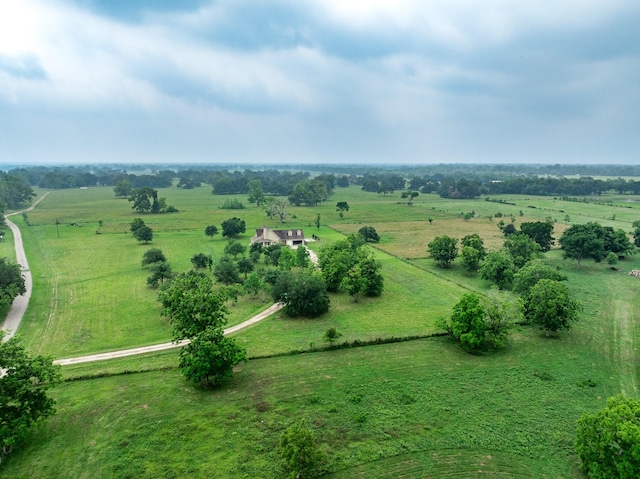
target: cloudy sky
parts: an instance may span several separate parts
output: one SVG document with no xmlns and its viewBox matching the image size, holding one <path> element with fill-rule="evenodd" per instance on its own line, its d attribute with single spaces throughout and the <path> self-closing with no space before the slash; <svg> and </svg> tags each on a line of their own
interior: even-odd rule
<svg viewBox="0 0 640 479">
<path fill-rule="evenodd" d="M 491 162 L 584 163 L 640 163 L 640 1 L 634 0 L 371 0 L 0 0 L 0 163 L 184 162 L 391 163 Z"/>
</svg>

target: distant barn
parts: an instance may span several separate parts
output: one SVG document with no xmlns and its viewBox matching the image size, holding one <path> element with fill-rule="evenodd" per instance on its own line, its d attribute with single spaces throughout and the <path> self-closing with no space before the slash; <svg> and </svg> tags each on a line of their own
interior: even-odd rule
<svg viewBox="0 0 640 479">
<path fill-rule="evenodd" d="M 305 245 L 306 243 L 305 237 L 302 229 L 273 230 L 264 226 L 255 230 L 255 235 L 251 239 L 251 244 L 255 243 L 259 243 L 265 246 L 269 246 L 273 244 L 278 244 L 292 246 Z"/>
</svg>

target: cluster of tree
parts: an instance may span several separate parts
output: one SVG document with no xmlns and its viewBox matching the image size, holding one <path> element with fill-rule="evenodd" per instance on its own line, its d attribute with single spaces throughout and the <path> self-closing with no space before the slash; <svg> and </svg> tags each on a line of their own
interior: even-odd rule
<svg viewBox="0 0 640 479">
<path fill-rule="evenodd" d="M 379 193 L 386 195 L 388 193 L 392 193 L 397 190 L 404 190 L 406 185 L 406 180 L 402 175 L 386 173 L 388 174 L 380 174 L 374 175 L 368 174 L 364 174 L 362 178 L 353 178 L 354 184 L 362 184 L 362 190 L 370 192 Z"/>
<path fill-rule="evenodd" d="M 130 225 L 130 230 L 135 238 L 140 242 L 147 244 L 152 241 L 153 237 L 153 232 L 152 228 L 146 225 L 144 221 L 140 218 L 135 218 Z"/>
<path fill-rule="evenodd" d="M 296 184 L 291 191 L 288 197 L 289 202 L 296 206 L 304 205 L 309 206 L 314 206 L 326 200 L 332 192 L 333 186 L 327 184 L 331 182 L 319 180 L 317 177 L 313 179 L 304 181 Z"/>
<path fill-rule="evenodd" d="M 174 341 L 190 340 L 189 344 L 181 349 L 179 365 L 185 377 L 189 380 L 209 386 L 218 386 L 227 382 L 232 378 L 233 368 L 241 362 L 246 360 L 246 351 L 231 338 L 224 336 L 223 326 L 228 322 L 226 318 L 228 311 L 224 303 L 228 298 L 224 291 L 215 289 L 212 279 L 204 274 L 192 271 L 175 276 L 159 293 L 159 299 L 163 307 L 162 314 L 168 318 L 172 328 Z"/>
<path fill-rule="evenodd" d="M 596 222 L 591 222 L 584 224 L 574 224 L 564 232 L 559 241 L 565 257 L 577 260 L 577 267 L 579 268 L 582 260 L 586 258 L 590 258 L 597 262 L 601 261 L 611 254 L 618 258 L 622 258 L 634 252 L 634 247 L 624 230 L 611 227 L 605 227 Z"/>
<path fill-rule="evenodd" d="M 26 292 L 25 281 L 20 265 L 2 257 L 0 260 L 0 306 L 7 305 L 11 305 L 16 297 L 25 293 Z"/>
<path fill-rule="evenodd" d="M 60 367 L 54 365 L 51 357 L 39 355 L 34 357 L 29 355 L 22 344 L 19 338 L 15 336 L 5 341 L 5 332 L 0 329 L 0 388 L 0 461 L 15 449 L 21 445 L 29 432 L 36 424 L 55 413 L 55 402 L 47 393 L 50 388 L 60 381 Z"/>
<path fill-rule="evenodd" d="M 139 213 L 151 213 L 151 214 L 176 212 L 178 211 L 175 207 L 167 205 L 166 198 L 162 197 L 158 198 L 158 193 L 156 189 L 144 187 L 142 188 L 134 189 L 131 193 L 128 201 L 133 203 L 132 208 Z"/>
<path fill-rule="evenodd" d="M 581 462 L 582 468 L 590 479 L 626 478 L 630 479 L 640 477 L 640 400 L 628 398 L 621 394 L 607 399 L 606 407 L 596 413 L 586 413 L 581 416 L 577 424 L 575 447 Z"/>
<path fill-rule="evenodd" d="M 381 273 L 381 264 L 376 261 L 370 248 L 366 246 L 363 238 L 359 235 L 352 235 L 347 238 L 322 248 L 319 257 L 319 263 L 328 291 L 333 292 L 343 289 L 349 293 L 357 303 L 360 294 L 371 297 L 380 296 L 384 288 L 384 279 Z"/>
<path fill-rule="evenodd" d="M 461 344 L 464 349 L 469 352 L 474 352 L 491 347 L 498 348 L 503 346 L 513 325 L 524 320 L 524 307 L 521 299 L 507 293 L 494 290 L 483 296 L 473 293 L 465 294 L 454 307 L 450 318 L 444 318 L 439 321 L 438 326 L 446 331 Z"/>
<path fill-rule="evenodd" d="M 438 194 L 443 198 L 456 199 L 470 199 L 477 198 L 481 193 L 481 184 L 473 180 L 461 179 L 457 181 L 451 178 L 444 178 L 440 183 L 437 190 Z"/>
<path fill-rule="evenodd" d="M 28 181 L 22 176 L 14 172 L 8 173 L 0 171 L 0 209 L 8 208 L 15 209 L 30 203 L 35 196 L 35 195 Z"/>
<path fill-rule="evenodd" d="M 157 248 L 151 248 L 143 253 L 142 266 L 149 266 L 150 274 L 147 279 L 147 284 L 153 288 L 156 288 L 167 281 L 171 279 L 173 275 L 171 267 L 162 251 Z"/>
</svg>

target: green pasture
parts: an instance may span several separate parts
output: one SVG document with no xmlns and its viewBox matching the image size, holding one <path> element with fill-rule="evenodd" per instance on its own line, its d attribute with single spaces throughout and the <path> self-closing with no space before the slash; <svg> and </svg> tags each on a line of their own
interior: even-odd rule
<svg viewBox="0 0 640 479">
<path fill-rule="evenodd" d="M 176 368 L 66 383 L 55 390 L 59 413 L 34 432 L 34 441 L 9 459 L 0 475 L 7 478 L 102 477 L 213 477 L 235 477 L 278 478 L 276 448 L 280 432 L 299 417 L 307 417 L 315 429 L 321 446 L 330 455 L 329 477 L 413 477 L 470 476 L 480 469 L 490 476 L 557 477 L 578 477 L 572 446 L 575 421 L 582 412 L 600 407 L 606 397 L 618 391 L 618 384 L 607 364 L 591 366 L 602 358 L 587 342 L 569 338 L 578 332 L 549 341 L 534 328 L 520 328 L 504 351 L 490 356 L 470 356 L 444 338 L 251 361 L 237 370 L 232 383 L 218 391 L 203 391 L 186 383 Z M 594 381 L 595 387 L 584 386 L 586 380 Z"/>
<path fill-rule="evenodd" d="M 576 419 L 584 412 L 601 409 L 607 397 L 619 392 L 639 396 L 640 281 L 625 274 L 631 269 L 640 269 L 640 254 L 624 260 L 615 269 L 586 260 L 579 271 L 554 248 L 546 260 L 569 276 L 568 284 L 586 308 L 573 330 L 547 339 L 536 327 L 516 327 L 505 349 L 488 355 L 470 356 L 446 338 L 434 338 L 384 345 L 256 359 L 239 367 L 231 384 L 212 392 L 187 384 L 176 367 L 178 350 L 65 367 L 62 374 L 69 380 L 52 392 L 58 401 L 58 414 L 36 429 L 29 443 L 0 467 L 0 478 L 115 477 L 221 477 L 279 478 L 276 449 L 280 433 L 300 416 L 308 418 L 329 458 L 327 477 L 337 479 L 357 477 L 581 477 L 573 445 Z M 115 199 L 110 188 L 54 191 L 28 216 L 29 227 L 21 217 L 14 217 L 23 232 L 35 285 L 30 307 L 19 331 L 32 350 L 62 357 L 168 341 L 171 332 L 139 263 L 146 248 L 162 248 L 175 271 L 188 270 L 190 256 L 201 251 L 219 258 L 226 243 L 219 235 L 212 240 L 204 235 L 204 227 L 235 215 L 247 221 L 247 233 L 240 238 L 247 243 L 255 227 L 279 225 L 238 195 L 247 206 L 245 210 L 218 210 L 227 197 L 216 197 L 205 187 L 194 190 L 159 189 L 179 214 L 136 215 L 126 200 Z M 600 205 L 507 194 L 500 197 L 516 206 L 477 200 L 449 201 L 434 195 L 420 195 L 412 207 L 404 204 L 398 192 L 385 197 L 351 188 L 337 190 L 323 206 L 294 208 L 286 227 L 301 227 L 322 239 L 309 247 L 316 250 L 368 224 L 376 227 L 382 238 L 374 252 L 382 264 L 386 288 L 381 298 L 362 298 L 357 304 L 346 294 L 331 295 L 331 313 L 313 320 L 291 319 L 280 313 L 234 335 L 252 358 L 321 346 L 326 328 L 336 327 L 347 341 L 434 333 L 436 318 L 447 313 L 466 291 L 487 291 L 489 283 L 467 275 L 457 262 L 448 270 L 436 268 L 425 249 L 434 236 L 479 233 L 492 250 L 503 241 L 494 214 L 501 211 L 504 222 L 557 219 L 555 237 L 570 223 L 594 221 L 628 230 L 640 212 L 602 197 Z M 230 324 L 237 324 L 269 304 L 267 296 L 252 300 L 244 298 L 230 308 Z M 137 244 L 127 226 L 138 215 L 154 228 L 154 241 L 146 246 Z M 351 207 L 342 220 L 335 211 L 336 201 L 348 201 Z M 461 215 L 472 210 L 477 216 L 465 221 Z M 322 228 L 312 225 L 320 212 Z"/>
</svg>

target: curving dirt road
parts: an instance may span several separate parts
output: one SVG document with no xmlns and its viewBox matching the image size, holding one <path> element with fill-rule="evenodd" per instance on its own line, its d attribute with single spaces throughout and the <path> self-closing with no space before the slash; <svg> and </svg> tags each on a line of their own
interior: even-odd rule
<svg viewBox="0 0 640 479">
<path fill-rule="evenodd" d="M 14 336 L 27 309 L 32 290 L 32 277 L 24 249 L 20 229 L 12 222 L 7 217 L 33 210 L 49 193 L 47 192 L 26 209 L 5 215 L 7 225 L 13 233 L 16 256 L 17 263 L 21 266 L 25 282 L 26 293 L 16 298 L 8 312 L 1 329 L 7 333 L 4 337 L 4 342 Z"/>
</svg>

